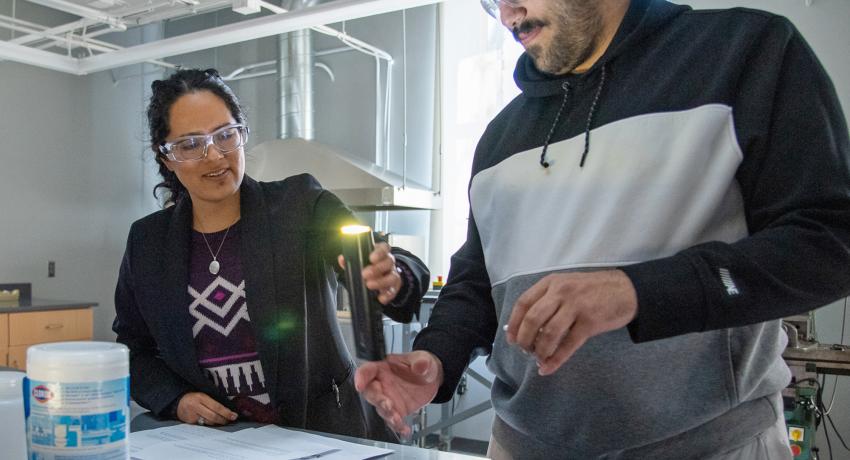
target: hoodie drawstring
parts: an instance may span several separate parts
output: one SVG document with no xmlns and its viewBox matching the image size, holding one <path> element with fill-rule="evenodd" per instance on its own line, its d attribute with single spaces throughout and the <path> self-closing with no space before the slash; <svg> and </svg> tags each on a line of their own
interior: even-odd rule
<svg viewBox="0 0 850 460">
<path fill-rule="evenodd" d="M 599 84 L 588 114 L 585 130 L 585 144 L 583 153 L 580 162 L 580 167 L 583 168 L 587 156 L 590 148 L 590 130 L 602 91 L 606 81 L 606 65 L 601 66 L 601 75 Z M 550 164 L 546 159 L 546 155 L 550 141 L 569 97 L 571 86 L 567 81 L 561 85 L 564 92 L 563 100 L 544 143 L 540 159 L 540 165 L 545 168 L 549 168 Z"/>
<path fill-rule="evenodd" d="M 564 92 L 564 94 L 561 105 L 558 111 L 548 134 L 544 142 L 543 148 L 540 159 L 540 165 L 545 168 L 549 168 L 550 164 L 546 159 L 546 155 L 549 143 L 567 102 L 569 97 L 571 87 L 568 82 L 564 82 L 561 86 Z"/>
<path fill-rule="evenodd" d="M 601 74 L 600 81 L 589 112 L 585 130 L 585 147 L 581 158 L 580 165 L 583 168 L 586 158 L 590 148 L 590 129 L 600 96 L 606 80 L 606 67 L 604 64 L 601 68 Z"/>
</svg>

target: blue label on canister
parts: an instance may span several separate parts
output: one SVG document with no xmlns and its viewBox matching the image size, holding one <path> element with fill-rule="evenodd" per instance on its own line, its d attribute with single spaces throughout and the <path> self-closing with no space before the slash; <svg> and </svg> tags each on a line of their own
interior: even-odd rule
<svg viewBox="0 0 850 460">
<path fill-rule="evenodd" d="M 27 392 L 26 403 L 27 432 L 30 460 L 71 460 L 75 459 L 96 460 L 123 460 L 129 458 L 128 430 L 129 426 L 129 377 L 104 381 L 74 383 L 47 382 L 29 379 L 25 387 Z"/>
</svg>

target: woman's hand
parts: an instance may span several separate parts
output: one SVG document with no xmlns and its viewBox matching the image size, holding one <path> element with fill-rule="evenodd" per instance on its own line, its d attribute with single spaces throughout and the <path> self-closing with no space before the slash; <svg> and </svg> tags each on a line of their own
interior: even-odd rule
<svg viewBox="0 0 850 460">
<path fill-rule="evenodd" d="M 402 286 L 402 280 L 399 271 L 396 269 L 395 258 L 390 251 L 390 246 L 386 243 L 378 243 L 369 257 L 370 265 L 366 267 L 362 270 L 362 276 L 367 288 L 378 292 L 378 301 L 382 304 L 387 305 L 396 297 Z"/>
<path fill-rule="evenodd" d="M 190 392 L 182 396 L 178 403 L 177 412 L 177 416 L 179 420 L 185 423 L 203 425 L 225 425 L 236 420 L 238 415 L 209 396 L 201 392 Z"/>
<path fill-rule="evenodd" d="M 369 258 L 370 265 L 363 268 L 362 273 L 363 280 L 367 288 L 378 293 L 377 299 L 382 305 L 387 305 L 394 299 L 401 289 L 402 285 L 402 279 L 399 272 L 396 267 L 395 258 L 390 251 L 390 246 L 386 243 L 381 242 L 376 244 L 374 249 Z M 339 256 L 339 264 L 343 269 L 345 266 L 343 256 Z"/>
</svg>

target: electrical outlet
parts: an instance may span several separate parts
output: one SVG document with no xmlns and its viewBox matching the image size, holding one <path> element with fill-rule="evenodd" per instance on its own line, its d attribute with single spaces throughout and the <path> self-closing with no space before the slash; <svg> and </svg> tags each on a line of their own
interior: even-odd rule
<svg viewBox="0 0 850 460">
<path fill-rule="evenodd" d="M 49 261 L 48 264 L 48 277 L 50 278 L 55 277 L 55 261 Z"/>
</svg>

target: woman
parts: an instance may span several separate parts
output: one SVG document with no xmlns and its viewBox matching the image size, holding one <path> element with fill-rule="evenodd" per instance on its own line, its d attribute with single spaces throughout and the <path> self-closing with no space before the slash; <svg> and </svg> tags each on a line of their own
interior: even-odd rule
<svg viewBox="0 0 850 460">
<path fill-rule="evenodd" d="M 259 183 L 245 175 L 244 145 L 248 134 L 244 113 L 235 95 L 214 70 L 180 70 L 167 79 L 154 82 L 148 113 L 151 141 L 163 180 L 157 187 L 167 190 L 166 208 L 132 224 L 116 290 L 116 318 L 113 329 L 131 351 L 131 386 L 133 399 L 159 416 L 176 418 L 186 423 L 220 425 L 241 419 L 391 441 L 393 436 L 372 408 L 360 399 L 353 386 L 354 364 L 344 344 L 335 316 L 337 279 L 340 273 L 340 226 L 355 221 L 351 213 L 333 194 L 322 189 L 315 179 L 306 174 L 271 183 Z M 404 251 L 379 242 L 370 257 L 371 265 L 362 272 L 367 287 L 377 292 L 386 314 L 399 321 L 409 321 L 427 287 L 429 274 L 419 259 Z"/>
</svg>

